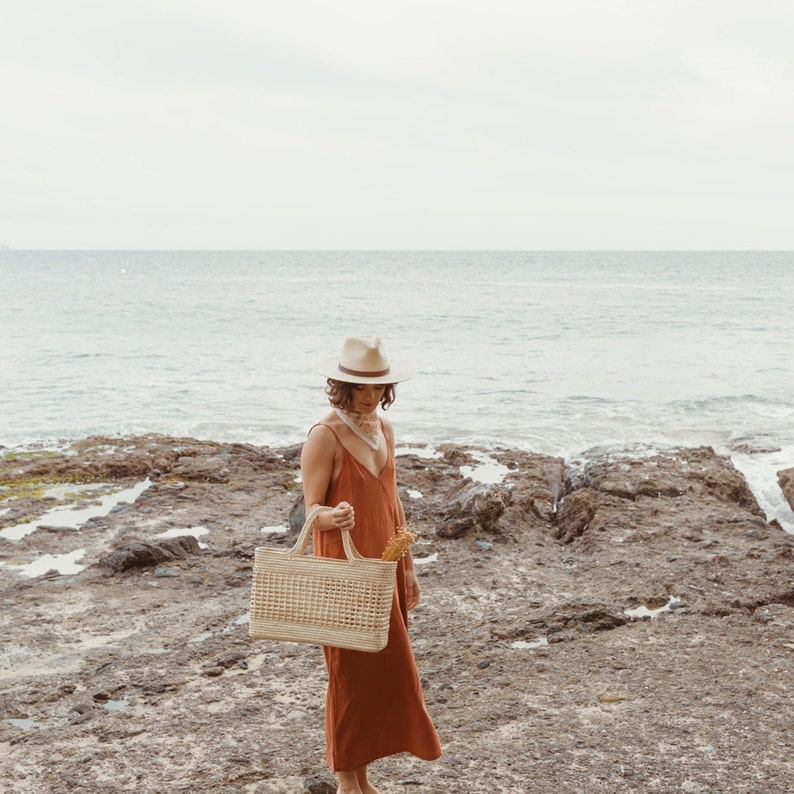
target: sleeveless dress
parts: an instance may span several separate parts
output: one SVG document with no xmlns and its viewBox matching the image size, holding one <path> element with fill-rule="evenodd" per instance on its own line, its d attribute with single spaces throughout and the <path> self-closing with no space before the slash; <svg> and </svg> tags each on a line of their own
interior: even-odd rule
<svg viewBox="0 0 794 794">
<path fill-rule="evenodd" d="M 328 763 L 334 771 L 351 771 L 380 758 L 406 751 L 422 759 L 433 760 L 441 756 L 441 748 L 435 729 L 426 709 L 418 673 L 408 637 L 404 562 L 399 560 L 390 621 L 389 641 L 384 649 L 376 653 L 324 647 L 328 678 L 325 724 Z M 343 457 L 340 473 L 330 484 L 324 504 L 334 505 L 346 500 L 355 508 L 356 524 L 351 537 L 358 551 L 365 557 L 380 558 L 387 542 L 399 525 L 398 501 L 393 451 L 389 446 L 387 461 L 380 476 L 376 476 L 347 450 L 337 436 Z M 314 530 L 313 548 L 316 555 L 345 559 L 340 530 Z"/>
</svg>

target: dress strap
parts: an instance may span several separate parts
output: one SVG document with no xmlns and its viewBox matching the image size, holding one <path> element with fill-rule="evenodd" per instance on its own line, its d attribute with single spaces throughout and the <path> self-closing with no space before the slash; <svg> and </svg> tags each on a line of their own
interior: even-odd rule
<svg viewBox="0 0 794 794">
<path fill-rule="evenodd" d="M 311 433 L 313 429 L 319 426 L 325 427 L 327 429 L 334 435 L 338 443 L 344 447 L 338 435 L 334 429 L 328 425 L 322 422 L 318 422 L 311 426 L 307 434 L 307 437 Z"/>
</svg>

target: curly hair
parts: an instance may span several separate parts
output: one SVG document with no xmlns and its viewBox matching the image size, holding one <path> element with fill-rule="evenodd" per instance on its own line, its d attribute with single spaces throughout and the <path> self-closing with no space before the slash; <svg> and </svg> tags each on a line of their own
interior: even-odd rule
<svg viewBox="0 0 794 794">
<path fill-rule="evenodd" d="M 336 380 L 329 378 L 327 381 L 326 393 L 332 406 L 337 407 L 343 410 L 349 410 L 352 403 L 352 394 L 356 384 Z M 384 394 L 381 399 L 380 404 L 383 410 L 387 410 L 394 401 L 396 396 L 396 383 L 385 384 Z"/>
</svg>

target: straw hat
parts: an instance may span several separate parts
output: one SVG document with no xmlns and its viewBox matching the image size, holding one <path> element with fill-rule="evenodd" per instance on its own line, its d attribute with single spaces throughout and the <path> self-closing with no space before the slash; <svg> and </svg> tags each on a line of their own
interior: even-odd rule
<svg viewBox="0 0 794 794">
<path fill-rule="evenodd" d="M 376 336 L 363 336 L 361 337 L 349 337 L 345 340 L 341 356 L 323 360 L 313 367 L 316 371 L 328 378 L 348 383 L 363 384 L 369 383 L 382 384 L 394 383 L 412 378 L 416 372 L 412 368 L 401 364 L 390 363 L 384 349 L 380 338 Z"/>
</svg>

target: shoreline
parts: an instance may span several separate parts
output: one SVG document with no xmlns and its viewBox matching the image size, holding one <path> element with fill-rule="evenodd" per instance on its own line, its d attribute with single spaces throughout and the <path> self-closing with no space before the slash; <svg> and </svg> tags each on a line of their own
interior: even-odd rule
<svg viewBox="0 0 794 794">
<path fill-rule="evenodd" d="M 717 454 L 727 458 L 742 473 L 768 520 L 777 520 L 788 534 L 794 534 L 794 507 L 787 499 L 778 481 L 778 472 L 794 467 L 794 445 L 790 448 L 783 447 L 770 437 L 757 438 L 741 436 L 730 443 L 709 445 Z M 667 444 L 639 440 L 593 445 L 581 450 L 553 456 L 561 458 L 568 468 L 584 467 L 589 459 L 643 458 L 674 453 L 679 450 L 698 448 L 701 444 Z M 75 438 L 41 439 L 7 447 L 0 444 L 0 460 L 5 455 L 32 452 L 58 452 L 96 437 L 121 445 L 137 438 L 173 438 L 169 434 L 153 433 L 139 434 L 105 434 Z M 498 441 L 480 444 L 461 444 L 452 439 L 446 441 L 424 442 L 408 442 L 397 446 L 396 452 L 425 449 L 431 457 L 437 449 L 449 446 L 459 446 L 473 450 L 481 450 L 486 455 L 504 450 L 532 454 L 548 454 Z M 229 445 L 242 444 L 278 451 L 302 445 L 301 436 L 293 443 L 282 445 L 259 444 L 246 441 L 225 441 L 216 439 L 187 437 L 198 443 Z"/>
</svg>

